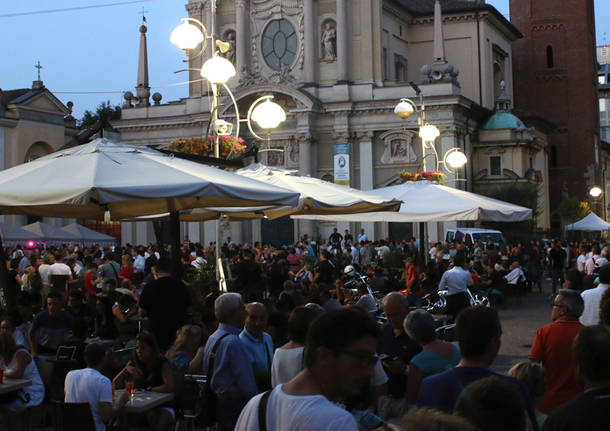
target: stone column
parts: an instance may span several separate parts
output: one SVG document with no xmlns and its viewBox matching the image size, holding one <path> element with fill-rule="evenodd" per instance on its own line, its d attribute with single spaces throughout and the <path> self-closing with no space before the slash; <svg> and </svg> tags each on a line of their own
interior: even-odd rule
<svg viewBox="0 0 610 431">
<path fill-rule="evenodd" d="M 238 0 L 236 3 L 236 67 L 238 74 L 242 74 L 246 72 L 248 68 L 248 54 L 250 49 L 249 26 L 249 18 L 248 3 L 244 0 Z"/>
<path fill-rule="evenodd" d="M 374 187 L 374 166 L 373 143 L 373 132 L 368 132 L 359 136 L 360 176 L 360 190 L 372 190 Z M 362 222 L 361 226 L 365 231 L 369 240 L 375 240 L 375 222 Z M 355 240 L 360 232 L 359 230 L 353 233 Z"/>
<path fill-rule="evenodd" d="M 311 154 L 312 150 L 311 140 L 312 140 L 311 134 L 307 133 L 303 133 L 298 135 L 297 134 L 297 139 L 299 151 L 299 174 L 304 176 L 307 175 L 311 175 L 313 171 Z M 299 240 L 306 232 L 310 238 L 313 238 L 313 233 L 314 221 L 310 220 L 299 220 L 296 224 L 296 234 Z"/>
<path fill-rule="evenodd" d="M 317 31 L 315 22 L 314 7 L 313 0 L 304 0 L 304 52 L 305 74 L 305 83 L 315 83 L 315 71 L 317 62 L 316 55 L 316 33 Z"/>
<path fill-rule="evenodd" d="M 205 86 L 205 85 L 200 79 L 200 74 L 198 70 L 201 69 L 202 63 L 202 57 L 189 57 L 189 77 L 191 82 L 189 85 L 189 96 L 201 95 Z M 209 4 L 201 2 L 194 2 L 186 5 L 186 9 L 190 18 L 193 18 L 201 21 L 209 33 L 210 30 L 209 14 Z M 209 48 L 206 51 L 206 58 L 209 58 Z M 193 50 L 193 51 L 198 53 L 199 49 Z M 207 40 L 201 43 L 209 43 Z M 205 17 L 204 14 L 204 9 L 205 11 Z"/>
<path fill-rule="evenodd" d="M 349 36 L 347 8 L 347 0 L 337 0 L 336 3 L 337 29 L 337 82 L 349 81 L 348 69 L 349 65 L 349 46 L 348 42 Z"/>
</svg>

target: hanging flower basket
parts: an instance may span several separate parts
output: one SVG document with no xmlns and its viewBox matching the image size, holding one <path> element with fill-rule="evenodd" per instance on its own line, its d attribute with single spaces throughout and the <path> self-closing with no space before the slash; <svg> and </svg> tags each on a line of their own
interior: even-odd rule
<svg viewBox="0 0 610 431">
<path fill-rule="evenodd" d="M 410 181 L 420 181 L 424 180 L 437 182 L 439 184 L 444 184 L 444 175 L 442 171 L 432 171 L 416 172 L 402 171 L 398 174 L 403 182 Z"/>
<path fill-rule="evenodd" d="M 214 156 L 214 140 L 211 138 L 179 138 L 171 141 L 168 150 L 204 156 Z M 221 136 L 219 139 L 219 143 L 220 157 L 229 158 L 241 153 L 245 151 L 246 149 L 243 138 L 237 138 L 229 136 Z"/>
</svg>

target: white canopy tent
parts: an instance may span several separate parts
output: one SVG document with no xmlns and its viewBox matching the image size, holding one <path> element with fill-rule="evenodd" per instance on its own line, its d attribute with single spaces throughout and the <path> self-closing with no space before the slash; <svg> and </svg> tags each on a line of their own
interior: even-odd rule
<svg viewBox="0 0 610 431">
<path fill-rule="evenodd" d="M 480 195 L 426 181 L 416 181 L 372 190 L 368 192 L 382 197 L 397 199 L 403 202 L 398 212 L 375 212 L 345 215 L 296 215 L 291 217 L 298 219 L 311 219 L 329 221 L 364 222 L 429 222 L 452 221 L 481 221 L 518 222 L 531 218 L 532 213 L 531 209 L 512 204 Z"/>
<path fill-rule="evenodd" d="M 68 225 L 61 228 L 61 230 L 77 236 L 81 244 L 85 246 L 98 245 L 112 245 L 116 243 L 116 239 L 111 236 L 103 234 L 88 228 L 77 223 L 72 223 Z"/>
<path fill-rule="evenodd" d="M 22 229 L 33 233 L 38 236 L 38 242 L 43 242 L 49 245 L 76 244 L 80 243 L 80 238 L 76 235 L 53 226 L 40 222 L 36 222 L 22 227 Z"/>
<path fill-rule="evenodd" d="M 280 207 L 261 206 L 244 208 L 228 207 L 216 207 L 183 211 L 180 216 L 181 221 L 197 221 L 217 218 L 219 212 L 233 220 L 240 220 L 265 217 L 271 219 L 294 214 L 354 214 L 364 212 L 377 211 L 381 212 L 398 210 L 401 202 L 391 197 L 386 197 L 352 188 L 338 185 L 312 177 L 299 175 L 298 171 L 270 167 L 260 164 L 252 164 L 235 172 L 240 176 L 269 184 L 299 193 L 300 197 L 297 205 Z M 159 217 L 168 216 L 164 214 Z"/>
<path fill-rule="evenodd" d="M 605 221 L 594 213 L 592 212 L 580 220 L 571 224 L 565 225 L 565 230 L 574 231 L 610 231 L 610 223 Z"/>
<path fill-rule="evenodd" d="M 87 144 L 60 151 L 0 172 L 0 214 L 21 214 L 71 218 L 123 220 L 127 218 L 204 207 L 249 206 L 266 205 L 297 206 L 299 194 L 213 167 L 174 157 L 146 147 L 126 145 L 100 138 Z"/>
<path fill-rule="evenodd" d="M 41 242 L 41 236 L 33 232 L 16 227 L 12 225 L 4 223 L 0 223 L 0 236 L 4 245 L 10 246 L 23 245 L 27 245 L 31 242 Z"/>
</svg>

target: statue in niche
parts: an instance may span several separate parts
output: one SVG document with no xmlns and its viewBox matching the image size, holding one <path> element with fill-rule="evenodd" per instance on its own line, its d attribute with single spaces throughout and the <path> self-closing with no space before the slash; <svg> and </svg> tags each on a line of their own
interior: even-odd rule
<svg viewBox="0 0 610 431">
<path fill-rule="evenodd" d="M 288 161 L 291 165 L 292 164 L 298 163 L 299 155 L 299 147 L 298 143 L 292 142 L 288 146 L 287 150 L 288 156 Z"/>
<path fill-rule="evenodd" d="M 336 57 L 336 30 L 334 22 L 329 20 L 325 23 L 323 32 L 321 36 L 322 60 L 327 62 L 331 62 L 335 61 Z"/>
<path fill-rule="evenodd" d="M 417 157 L 413 149 L 412 142 L 412 136 L 401 137 L 388 140 L 386 139 L 384 151 L 381 158 L 381 163 L 389 163 L 402 162 L 413 163 L 417 161 Z"/>
<path fill-rule="evenodd" d="M 231 30 L 230 30 L 225 33 L 225 42 L 229 43 L 229 48 L 227 52 L 224 54 L 225 58 L 231 62 L 231 63 L 235 64 L 236 50 L 236 35 L 235 31 Z"/>
</svg>

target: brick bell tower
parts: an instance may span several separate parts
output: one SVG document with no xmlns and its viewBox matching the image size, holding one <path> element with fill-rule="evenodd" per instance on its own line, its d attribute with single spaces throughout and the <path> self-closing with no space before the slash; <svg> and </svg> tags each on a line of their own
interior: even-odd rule
<svg viewBox="0 0 610 431">
<path fill-rule="evenodd" d="M 597 70 L 594 10 L 593 0 L 510 0 L 510 20 L 525 36 L 513 43 L 514 101 L 515 109 L 525 118 L 529 116 L 542 116 L 554 123 L 558 127 L 549 137 L 550 201 L 553 227 L 559 227 L 559 219 L 556 210 L 564 197 L 568 196 L 583 200 L 587 198 L 588 187 L 598 183 L 601 177 L 599 165 L 599 110 L 597 88 Z"/>
</svg>

